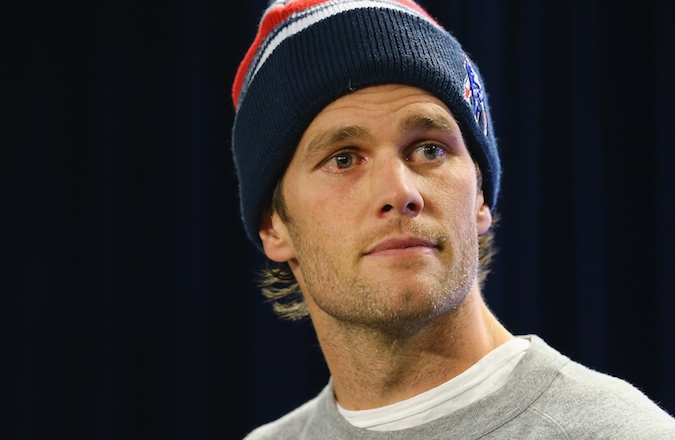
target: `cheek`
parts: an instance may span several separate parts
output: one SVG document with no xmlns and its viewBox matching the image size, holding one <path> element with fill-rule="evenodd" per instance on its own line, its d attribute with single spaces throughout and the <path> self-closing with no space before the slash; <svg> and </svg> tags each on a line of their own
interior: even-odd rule
<svg viewBox="0 0 675 440">
<path fill-rule="evenodd" d="M 297 184 L 286 193 L 286 199 L 290 214 L 296 221 L 298 225 L 302 224 L 309 227 L 313 230 L 325 228 L 333 229 L 349 222 L 358 217 L 361 208 L 365 203 L 363 191 L 358 191 L 358 186 L 343 179 L 317 179 Z"/>
<path fill-rule="evenodd" d="M 425 182 L 422 191 L 426 204 L 426 208 L 441 216 L 459 220 L 460 217 L 465 217 L 459 213 L 471 214 L 471 216 L 475 216 L 475 208 L 477 192 L 477 181 L 467 172 L 457 170 L 453 170 L 435 179 L 430 179 Z"/>
<path fill-rule="evenodd" d="M 292 234 L 294 243 L 298 245 L 296 251 L 303 254 L 321 252 L 333 252 L 337 246 L 347 240 L 346 233 L 347 227 L 346 210 L 335 198 L 328 195 L 322 196 L 315 194 L 309 195 L 305 193 L 304 197 L 295 199 L 293 203 L 288 202 L 289 213 L 293 220 Z"/>
</svg>

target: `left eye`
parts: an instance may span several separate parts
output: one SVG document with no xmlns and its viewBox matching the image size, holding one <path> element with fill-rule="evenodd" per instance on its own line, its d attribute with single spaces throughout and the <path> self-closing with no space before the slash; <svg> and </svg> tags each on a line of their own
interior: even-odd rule
<svg viewBox="0 0 675 440">
<path fill-rule="evenodd" d="M 441 158 L 445 155 L 445 150 L 437 145 L 432 144 L 429 144 L 416 147 L 410 156 L 409 156 L 408 160 L 435 160 Z"/>
</svg>

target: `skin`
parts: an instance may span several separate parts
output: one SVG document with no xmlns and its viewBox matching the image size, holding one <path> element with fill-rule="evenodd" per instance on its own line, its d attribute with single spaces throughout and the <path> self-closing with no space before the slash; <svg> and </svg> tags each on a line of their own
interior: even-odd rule
<svg viewBox="0 0 675 440">
<path fill-rule="evenodd" d="M 288 262 L 301 288 L 329 368 L 338 402 L 346 409 L 371 409 L 404 400 L 441 384 L 463 372 L 490 351 L 512 338 L 487 308 L 479 292 L 477 278 L 478 235 L 485 233 L 491 225 L 491 213 L 478 186 L 476 169 L 457 125 L 448 108 L 431 94 L 410 86 L 389 85 L 366 88 L 340 98 L 319 113 L 304 133 L 282 180 L 288 216 L 285 222 L 275 211 L 264 216 L 259 233 L 267 256 L 276 262 Z"/>
</svg>

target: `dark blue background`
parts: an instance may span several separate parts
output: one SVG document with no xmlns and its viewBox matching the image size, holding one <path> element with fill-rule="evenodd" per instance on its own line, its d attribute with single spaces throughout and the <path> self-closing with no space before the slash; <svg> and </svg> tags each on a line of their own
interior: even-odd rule
<svg viewBox="0 0 675 440">
<path fill-rule="evenodd" d="M 0 58 L 1 209 L 0 286 L 4 307 L 2 364 L 10 373 L 3 376 L 3 438 L 240 438 L 251 429 L 282 414 L 314 395 L 325 384 L 327 373 L 310 324 L 278 322 L 252 282 L 264 260 L 246 239 L 239 219 L 236 181 L 229 151 L 233 111 L 229 95 L 236 68 L 253 38 L 265 1 L 186 0 L 169 2 L 92 0 L 87 2 L 14 1 L 0 17 L 0 35 L 5 47 Z M 513 333 L 538 333 L 559 350 L 592 367 L 628 379 L 669 410 L 675 413 L 675 280 L 675 7 L 673 2 L 428 0 L 420 2 L 456 35 L 481 68 L 490 97 L 504 165 L 498 260 L 485 292 L 489 305 Z"/>
</svg>

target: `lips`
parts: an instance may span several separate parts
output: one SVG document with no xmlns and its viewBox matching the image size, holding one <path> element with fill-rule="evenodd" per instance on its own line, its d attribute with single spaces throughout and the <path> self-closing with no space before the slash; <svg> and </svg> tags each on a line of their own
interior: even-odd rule
<svg viewBox="0 0 675 440">
<path fill-rule="evenodd" d="M 364 255 L 371 255 L 385 252 L 386 251 L 391 251 L 404 250 L 412 248 L 423 248 L 434 249 L 438 247 L 435 242 L 427 239 L 416 237 L 412 237 L 408 238 L 400 238 L 388 239 L 378 243 L 367 251 Z"/>
</svg>

